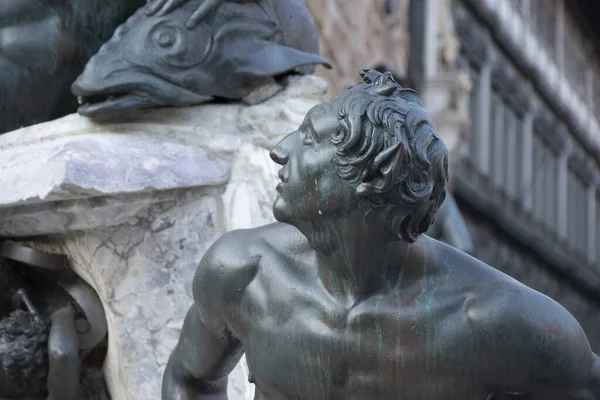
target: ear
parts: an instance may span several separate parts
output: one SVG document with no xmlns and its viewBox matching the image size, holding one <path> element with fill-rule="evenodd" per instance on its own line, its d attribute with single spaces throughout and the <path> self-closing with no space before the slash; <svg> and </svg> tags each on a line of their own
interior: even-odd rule
<svg viewBox="0 0 600 400">
<path fill-rule="evenodd" d="M 258 77 L 269 77 L 278 75 L 298 69 L 300 67 L 311 65 L 322 65 L 329 69 L 333 68 L 325 59 L 316 54 L 305 52 L 269 41 L 251 40 L 242 40 L 237 47 L 236 45 L 231 49 L 241 52 L 237 54 L 231 54 L 237 63 L 236 74 L 240 74 Z"/>
<path fill-rule="evenodd" d="M 405 152 L 403 150 L 402 143 L 397 143 L 376 156 L 372 163 L 368 179 L 360 183 L 357 187 L 357 194 L 361 196 L 367 196 L 375 194 L 381 194 L 389 190 L 398 179 L 405 179 L 401 175 L 404 165 L 403 161 Z"/>
</svg>

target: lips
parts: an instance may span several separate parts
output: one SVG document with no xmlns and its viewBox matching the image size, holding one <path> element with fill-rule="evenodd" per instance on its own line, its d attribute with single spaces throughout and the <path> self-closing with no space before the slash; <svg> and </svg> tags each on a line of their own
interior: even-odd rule
<svg viewBox="0 0 600 400">
<path fill-rule="evenodd" d="M 286 183 L 288 181 L 288 177 L 287 173 L 283 172 L 283 168 L 278 171 L 278 176 L 282 183 Z"/>
<path fill-rule="evenodd" d="M 288 175 L 284 170 L 282 167 L 278 172 L 278 176 L 281 182 L 277 184 L 276 189 L 277 192 L 280 192 L 285 183 L 288 181 Z"/>
</svg>

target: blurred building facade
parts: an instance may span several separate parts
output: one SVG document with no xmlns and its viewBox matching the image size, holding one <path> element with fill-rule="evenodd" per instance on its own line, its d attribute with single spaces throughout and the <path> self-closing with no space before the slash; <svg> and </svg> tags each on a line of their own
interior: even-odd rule
<svg viewBox="0 0 600 400">
<path fill-rule="evenodd" d="M 600 35 L 592 19 L 600 12 L 593 0 L 306 0 L 320 29 L 323 55 L 335 65 L 334 71 L 318 71 L 330 81 L 332 94 L 338 93 L 357 80 L 359 69 L 383 65 L 420 92 L 450 150 L 452 204 L 454 218 L 445 219 L 448 233 L 458 224 L 465 223 L 471 240 L 467 248 L 474 256 L 558 301 L 579 319 L 596 352 L 600 351 L 600 195 L 598 188 L 600 165 Z"/>
</svg>

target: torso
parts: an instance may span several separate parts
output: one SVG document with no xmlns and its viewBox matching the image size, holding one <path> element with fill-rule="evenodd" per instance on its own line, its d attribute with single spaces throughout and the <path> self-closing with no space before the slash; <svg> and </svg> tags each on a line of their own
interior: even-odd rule
<svg viewBox="0 0 600 400">
<path fill-rule="evenodd" d="M 255 257 L 259 265 L 255 276 L 233 301 L 226 304 L 227 323 L 234 335 L 243 343 L 250 371 L 257 388 L 256 399 L 313 399 L 362 399 L 452 400 L 463 399 L 487 400 L 491 392 L 479 383 L 478 350 L 465 315 L 466 308 L 478 294 L 478 280 L 506 279 L 496 270 L 481 268 L 472 277 L 462 276 L 461 271 L 447 271 L 419 280 L 407 287 L 387 290 L 354 305 L 338 299 L 325 289 L 317 276 L 310 247 L 301 237 L 294 241 L 278 242 L 281 235 L 278 229 L 296 229 L 274 225 L 263 231 L 264 244 L 257 247 L 261 257 Z M 474 262 L 465 255 L 460 255 L 470 262 Z"/>
</svg>

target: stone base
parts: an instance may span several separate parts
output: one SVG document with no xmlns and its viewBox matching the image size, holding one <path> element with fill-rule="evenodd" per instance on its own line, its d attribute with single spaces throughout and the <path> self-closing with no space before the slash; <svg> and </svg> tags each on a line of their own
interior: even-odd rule
<svg viewBox="0 0 600 400">
<path fill-rule="evenodd" d="M 0 236 L 25 243 L 41 250 L 66 254 L 74 271 L 97 291 L 103 303 L 109 328 L 109 346 L 105 372 L 110 393 L 115 400 L 159 399 L 163 371 L 171 351 L 177 342 L 185 314 L 192 303 L 191 283 L 197 264 L 208 247 L 227 230 L 261 225 L 272 221 L 271 207 L 275 191 L 277 167 L 268 157 L 268 150 L 286 134 L 296 129 L 309 109 L 325 99 L 327 87 L 320 77 L 306 76 L 292 79 L 286 90 L 264 103 L 252 106 L 236 105 L 206 105 L 188 108 L 153 110 L 142 113 L 128 124 L 98 125 L 76 115 L 0 135 L 0 186 L 11 189 L 0 193 Z M 252 399 L 254 390 L 247 380 L 247 368 L 242 361 L 230 378 L 230 400 Z"/>
</svg>

